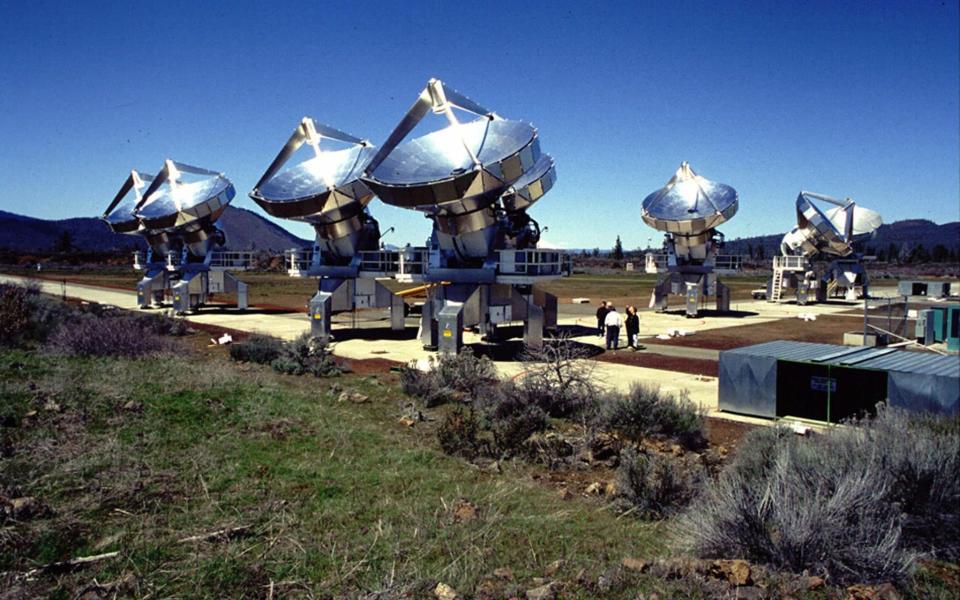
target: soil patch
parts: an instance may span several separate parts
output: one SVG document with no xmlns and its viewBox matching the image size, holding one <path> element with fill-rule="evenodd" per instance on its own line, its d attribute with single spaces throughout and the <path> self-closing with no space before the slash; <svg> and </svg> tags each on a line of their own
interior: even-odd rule
<svg viewBox="0 0 960 600">
<path fill-rule="evenodd" d="M 705 425 L 705 436 L 712 447 L 723 446 L 729 448 L 735 448 L 746 434 L 759 426 L 713 417 L 706 417 L 704 421 Z"/>
<path fill-rule="evenodd" d="M 829 315 L 821 315 L 814 321 L 806 321 L 796 318 L 783 319 L 771 322 L 721 328 L 697 332 L 695 335 L 664 340 L 655 340 L 657 344 L 693 347 L 720 350 L 727 350 L 775 340 L 784 340 L 836 344 L 842 344 L 844 332 L 863 330 L 863 321 L 848 317 Z M 879 327 L 886 328 L 886 318 L 873 318 L 869 321 Z"/>
<path fill-rule="evenodd" d="M 369 359 L 343 359 L 348 363 L 353 373 L 361 376 L 368 375 L 390 374 L 392 368 L 401 366 L 405 363 L 382 358 L 371 358 Z"/>
<path fill-rule="evenodd" d="M 598 356 L 594 359 L 599 361 L 632 366 L 642 367 L 715 377 L 718 375 L 718 362 L 713 360 L 679 357 L 641 351 L 635 352 L 627 350 L 620 351 L 615 354 L 608 352 Z"/>
</svg>

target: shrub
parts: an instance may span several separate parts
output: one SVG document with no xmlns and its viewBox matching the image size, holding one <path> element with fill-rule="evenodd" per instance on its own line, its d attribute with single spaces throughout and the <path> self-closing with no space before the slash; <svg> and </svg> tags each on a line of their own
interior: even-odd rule
<svg viewBox="0 0 960 600">
<path fill-rule="evenodd" d="M 704 470 L 698 463 L 686 462 L 672 456 L 636 450 L 632 447 L 628 447 L 620 454 L 620 464 L 617 471 L 617 495 L 628 510 L 637 512 L 642 519 L 657 519 L 667 517 L 679 511 L 690 503 L 702 485 L 704 478 Z"/>
<path fill-rule="evenodd" d="M 27 289 L 14 285 L 0 284 L 0 344 L 13 346 L 21 342 L 30 325 L 30 308 L 27 301 Z"/>
<path fill-rule="evenodd" d="M 557 418 L 578 416 L 593 409 L 596 401 L 597 391 L 591 379 L 595 363 L 585 360 L 590 353 L 586 346 L 563 336 L 547 341 L 539 348 L 527 348 L 521 358 L 528 362 L 529 366 L 520 384 L 521 389 L 528 399 L 536 404 L 549 415 Z"/>
<path fill-rule="evenodd" d="M 685 514 L 682 527 L 684 541 L 694 552 L 707 557 L 744 558 L 799 572 L 806 569 L 831 577 L 835 582 L 899 580 L 910 571 L 918 550 L 956 560 L 960 517 L 960 459 L 957 452 L 959 440 L 955 423 L 883 408 L 876 417 L 807 440 L 779 429 L 751 431 L 742 443 L 736 458 Z"/>
<path fill-rule="evenodd" d="M 133 318 L 141 328 L 157 335 L 166 336 L 182 336 L 187 334 L 188 326 L 184 320 L 172 318 L 166 314 L 156 313 L 134 313 L 131 315 L 125 315 L 121 318 Z"/>
<path fill-rule="evenodd" d="M 296 375 L 310 374 L 316 377 L 329 377 L 338 376 L 342 371 L 335 361 L 330 350 L 325 343 L 312 337 L 309 333 L 305 333 L 293 341 L 284 343 L 278 357 L 271 362 L 272 368 L 280 373 Z"/>
<path fill-rule="evenodd" d="M 431 357 L 429 370 L 423 371 L 412 365 L 405 366 L 401 373 L 401 381 L 404 391 L 408 394 L 422 399 L 426 407 L 433 407 L 452 402 L 461 402 L 474 399 L 477 395 L 485 393 L 497 383 L 496 372 L 490 360 L 485 357 L 478 358 L 468 351 L 454 356 Z"/>
<path fill-rule="evenodd" d="M 479 404 L 492 435 L 496 452 L 501 455 L 513 455 L 519 452 L 528 438 L 535 433 L 544 431 L 548 425 L 546 413 L 536 404 L 530 401 L 527 395 L 511 383 L 504 383 L 487 395 Z"/>
<path fill-rule="evenodd" d="M 90 315 L 83 315 L 62 323 L 48 341 L 48 349 L 55 354 L 74 356 L 102 356 L 137 357 L 169 351 L 173 349 L 172 343 L 149 331 L 143 329 L 136 320 L 127 318 L 107 318 Z"/>
<path fill-rule="evenodd" d="M 270 364 L 279 357 L 283 348 L 283 342 L 277 338 L 263 335 L 252 335 L 242 341 L 231 344 L 229 352 L 232 359 L 239 362 L 248 362 L 260 364 Z"/>
<path fill-rule="evenodd" d="M 437 434 L 441 449 L 447 454 L 469 458 L 474 458 L 480 453 L 481 445 L 478 438 L 479 428 L 478 419 L 474 408 L 458 405 L 445 416 L 438 429 Z"/>
<path fill-rule="evenodd" d="M 608 394 L 600 403 L 594 425 L 601 429 L 618 432 L 629 439 L 636 441 L 655 434 L 660 434 L 674 438 L 688 448 L 702 447 L 705 442 L 703 431 L 703 413 L 684 392 L 677 396 L 663 393 L 659 388 L 634 383 L 627 394 Z"/>
</svg>

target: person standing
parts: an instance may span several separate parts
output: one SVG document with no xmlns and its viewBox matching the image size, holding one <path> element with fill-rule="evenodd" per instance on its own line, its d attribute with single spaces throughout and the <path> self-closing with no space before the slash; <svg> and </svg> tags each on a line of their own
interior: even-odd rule
<svg viewBox="0 0 960 600">
<path fill-rule="evenodd" d="M 605 319 L 608 313 L 607 302 L 606 300 L 602 300 L 596 312 L 597 324 L 597 335 L 602 338 L 604 336 L 605 326 Z"/>
<path fill-rule="evenodd" d="M 607 311 L 604 322 L 606 329 L 606 349 L 610 351 L 612 343 L 613 350 L 617 350 L 619 345 L 619 335 L 622 322 L 621 317 L 612 304 L 607 304 Z"/>
<path fill-rule="evenodd" d="M 638 350 L 639 322 L 639 318 L 636 307 L 631 305 L 627 309 L 627 315 L 625 321 L 625 325 L 627 337 L 628 345 L 631 349 Z"/>
</svg>

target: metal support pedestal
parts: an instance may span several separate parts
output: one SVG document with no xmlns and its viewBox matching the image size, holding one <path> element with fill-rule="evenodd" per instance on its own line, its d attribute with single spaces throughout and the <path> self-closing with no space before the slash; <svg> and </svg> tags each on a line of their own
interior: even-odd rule
<svg viewBox="0 0 960 600">
<path fill-rule="evenodd" d="M 164 299 L 165 291 L 168 285 L 168 273 L 163 263 L 159 266 L 149 268 L 147 274 L 137 283 L 137 299 L 139 308 L 144 309 L 161 305 Z"/>
<path fill-rule="evenodd" d="M 175 314 L 182 315 L 199 307 L 206 303 L 209 286 L 209 273 L 205 271 L 187 271 L 181 274 L 181 280 L 171 286 L 173 298 L 173 308 Z"/>
<path fill-rule="evenodd" d="M 715 282 L 716 290 L 716 310 L 719 312 L 729 312 L 730 308 L 730 292 L 729 288 L 720 282 Z"/>
<path fill-rule="evenodd" d="M 441 355 L 455 355 L 459 353 L 463 345 L 463 333 L 464 319 L 463 311 L 464 305 L 460 302 L 446 301 L 438 314 L 438 325 L 439 337 L 437 346 Z"/>
<path fill-rule="evenodd" d="M 310 301 L 308 310 L 311 321 L 311 337 L 328 341 L 332 336 L 332 317 L 334 313 L 354 310 L 360 308 L 380 308 L 389 307 L 390 313 L 391 331 L 402 331 L 405 327 L 405 306 L 402 298 L 394 294 L 376 279 L 362 278 L 320 277 L 318 284 L 318 291 Z"/>
</svg>

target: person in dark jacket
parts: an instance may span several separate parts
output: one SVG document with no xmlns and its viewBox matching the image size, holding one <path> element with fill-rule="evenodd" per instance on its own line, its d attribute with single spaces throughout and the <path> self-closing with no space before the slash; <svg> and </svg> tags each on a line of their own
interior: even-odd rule
<svg viewBox="0 0 960 600">
<path fill-rule="evenodd" d="M 602 338 L 604 337 L 605 329 L 605 319 L 608 312 L 607 301 L 602 300 L 596 312 L 597 324 L 597 335 Z"/>
<path fill-rule="evenodd" d="M 631 349 L 638 350 L 639 322 L 639 317 L 635 306 L 627 306 L 627 315 L 625 321 L 625 325 L 627 337 L 628 345 Z"/>
</svg>

